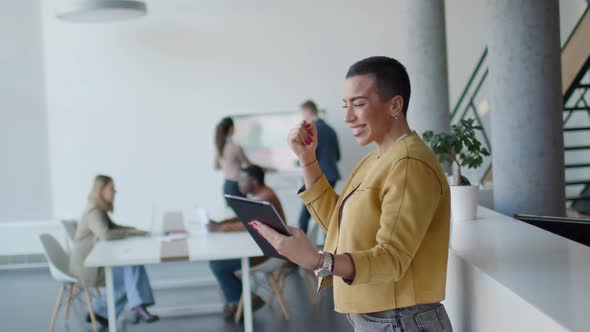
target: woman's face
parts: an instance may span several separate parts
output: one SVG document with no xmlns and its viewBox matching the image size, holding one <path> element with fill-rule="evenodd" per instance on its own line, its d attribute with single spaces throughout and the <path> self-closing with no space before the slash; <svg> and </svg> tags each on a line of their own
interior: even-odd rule
<svg viewBox="0 0 590 332">
<path fill-rule="evenodd" d="M 372 75 L 360 75 L 347 78 L 344 85 L 344 96 L 343 98 L 345 114 L 344 120 L 352 130 L 352 134 L 360 146 L 364 146 L 373 142 L 382 142 L 391 128 L 393 123 L 392 110 L 392 100 L 382 101 L 377 93 L 377 89 L 375 80 Z"/>
<path fill-rule="evenodd" d="M 102 190 L 102 194 L 104 201 L 109 202 L 107 203 L 113 204 L 114 202 L 116 191 L 113 180 L 112 182 L 111 180 Z"/>
<path fill-rule="evenodd" d="M 228 130 L 227 135 L 227 137 L 232 137 L 234 133 L 235 128 L 233 127 L 235 126 L 231 126 Z"/>
</svg>

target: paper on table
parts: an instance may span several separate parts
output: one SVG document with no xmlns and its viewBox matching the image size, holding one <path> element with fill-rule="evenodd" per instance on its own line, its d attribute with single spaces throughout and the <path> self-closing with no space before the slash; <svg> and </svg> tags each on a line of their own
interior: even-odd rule
<svg viewBox="0 0 590 332">
<path fill-rule="evenodd" d="M 178 240 L 187 239 L 189 235 L 185 233 L 183 234 L 171 234 L 160 237 L 160 241 L 163 242 L 167 242 L 176 241 Z"/>
</svg>

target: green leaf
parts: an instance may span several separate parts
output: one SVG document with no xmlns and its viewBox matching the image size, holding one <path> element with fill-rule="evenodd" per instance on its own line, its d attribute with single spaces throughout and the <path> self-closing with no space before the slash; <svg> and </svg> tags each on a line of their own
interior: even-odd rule
<svg viewBox="0 0 590 332">
<path fill-rule="evenodd" d="M 476 135 L 476 130 L 483 130 L 482 125 L 474 125 L 475 120 L 471 118 L 468 119 L 463 119 L 456 124 L 452 125 L 449 132 L 434 133 L 431 131 L 424 131 L 423 136 L 424 140 L 438 157 L 441 162 L 454 162 L 453 158 L 457 156 L 459 165 L 469 168 L 479 168 L 483 163 L 483 157 L 491 154 L 482 144 L 478 139 Z"/>
</svg>

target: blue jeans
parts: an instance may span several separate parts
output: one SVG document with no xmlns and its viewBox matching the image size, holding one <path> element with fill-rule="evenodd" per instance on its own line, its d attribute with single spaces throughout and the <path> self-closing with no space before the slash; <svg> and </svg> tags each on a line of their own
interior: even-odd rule
<svg viewBox="0 0 590 332">
<path fill-rule="evenodd" d="M 366 314 L 347 314 L 347 318 L 353 327 L 355 332 L 452 332 L 452 327 L 448 316 L 444 307 L 440 302 L 433 304 L 421 304 L 409 307 L 372 313 Z"/>
<path fill-rule="evenodd" d="M 217 260 L 209 262 L 210 267 L 220 286 L 224 295 L 226 302 L 236 304 L 239 302 L 242 292 L 242 283 L 241 279 L 237 278 L 234 273 L 241 269 L 241 259 L 231 259 L 229 260 Z M 252 264 L 252 259 L 250 259 L 250 264 Z"/>
<path fill-rule="evenodd" d="M 121 267 L 112 267 L 113 277 L 114 299 L 117 317 L 124 308 L 126 303 L 129 303 L 131 309 L 141 305 L 147 306 L 155 304 L 152 291 L 148 276 L 144 266 L 125 266 Z M 93 305 L 94 313 L 106 318 L 108 316 L 105 293 L 102 298 L 93 300 Z"/>
<path fill-rule="evenodd" d="M 311 216 L 305 204 L 303 204 L 303 205 L 300 212 L 299 222 L 298 220 L 299 228 L 301 229 L 307 234 L 309 222 L 309 220 Z M 329 181 L 329 183 L 333 189 L 337 181 Z"/>
<path fill-rule="evenodd" d="M 225 180 L 224 182 L 223 189 L 223 193 L 226 194 L 241 197 L 246 197 L 246 195 L 240 192 L 238 182 L 236 181 L 229 180 Z M 229 207 L 229 201 L 226 197 L 226 202 Z"/>
</svg>

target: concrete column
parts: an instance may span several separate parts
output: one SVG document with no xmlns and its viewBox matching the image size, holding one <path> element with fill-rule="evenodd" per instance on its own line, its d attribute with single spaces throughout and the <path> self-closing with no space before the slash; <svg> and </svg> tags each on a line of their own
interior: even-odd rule
<svg viewBox="0 0 590 332">
<path fill-rule="evenodd" d="M 408 116 L 408 120 L 411 128 L 421 135 L 425 130 L 432 130 L 436 132 L 446 131 L 449 127 L 450 108 L 449 102 L 446 40 L 445 9 L 443 0 L 401 0 L 400 5 L 400 13 L 395 15 L 400 18 L 400 28 L 406 38 L 401 45 L 405 53 L 404 62 L 409 74 L 412 88 Z"/>
<path fill-rule="evenodd" d="M 562 121 L 561 58 L 559 24 L 559 0 L 489 0 L 490 25 L 489 52 L 492 148 L 494 205 L 496 210 L 506 214 L 521 213 L 558 216 L 565 214 L 563 128 Z"/>
</svg>

